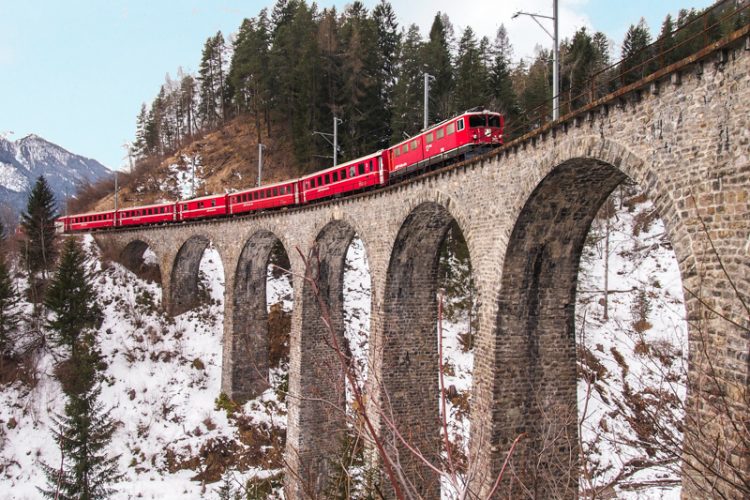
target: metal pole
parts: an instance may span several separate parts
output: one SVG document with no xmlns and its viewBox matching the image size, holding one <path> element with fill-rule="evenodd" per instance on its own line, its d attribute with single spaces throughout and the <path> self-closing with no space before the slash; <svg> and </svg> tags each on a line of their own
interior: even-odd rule
<svg viewBox="0 0 750 500">
<path fill-rule="evenodd" d="M 338 139 L 337 141 L 338 130 L 337 125 L 343 121 L 334 116 L 333 119 L 333 166 L 337 166 L 337 161 Z"/>
<path fill-rule="evenodd" d="M 261 186 L 262 170 L 262 164 L 263 160 L 262 153 L 264 145 L 260 143 L 258 145 L 258 175 L 257 186 L 259 187 Z"/>
<path fill-rule="evenodd" d="M 424 124 L 423 129 L 427 129 L 429 124 L 429 84 L 430 80 L 435 78 L 433 76 L 425 72 L 424 75 Z"/>
<path fill-rule="evenodd" d="M 553 47 L 553 120 L 559 120 L 559 69 L 560 65 L 559 56 L 559 41 L 558 18 L 558 0 L 553 0 L 553 38 L 554 42 Z"/>
<path fill-rule="evenodd" d="M 195 176 L 195 158 L 191 156 L 192 174 L 192 197 L 194 198 L 196 197 Z"/>
</svg>

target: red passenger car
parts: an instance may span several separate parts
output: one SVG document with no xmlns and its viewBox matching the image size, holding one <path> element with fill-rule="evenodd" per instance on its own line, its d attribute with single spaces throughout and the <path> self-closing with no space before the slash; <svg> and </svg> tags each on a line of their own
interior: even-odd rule
<svg viewBox="0 0 750 500">
<path fill-rule="evenodd" d="M 228 205 L 227 201 L 228 195 L 225 194 L 221 195 L 212 195 L 178 202 L 178 220 L 187 220 L 221 216 L 228 214 Z"/>
<path fill-rule="evenodd" d="M 404 175 L 451 158 L 471 154 L 480 154 L 484 150 L 481 146 L 492 147 L 502 144 L 503 124 L 503 117 L 498 113 L 486 111 L 468 112 L 440 123 L 415 136 L 395 145 L 387 150 L 391 175 L 396 176 Z"/>
<path fill-rule="evenodd" d="M 252 211 L 278 208 L 298 203 L 297 185 L 296 181 L 287 181 L 285 182 L 241 191 L 228 195 L 229 201 L 229 214 L 235 214 L 244 213 Z"/>
<path fill-rule="evenodd" d="M 301 194 L 299 203 L 306 203 L 318 199 L 326 198 L 367 188 L 372 186 L 381 185 L 387 182 L 388 174 L 387 165 L 383 165 L 383 152 L 379 152 L 314 173 L 299 179 L 299 190 Z"/>
<path fill-rule="evenodd" d="M 118 226 L 131 226 L 172 222 L 176 220 L 176 216 L 175 203 L 166 203 L 128 208 L 122 209 L 118 211 Z"/>
<path fill-rule="evenodd" d="M 62 222 L 66 232 L 87 231 L 104 228 L 110 228 L 116 226 L 116 213 L 113 211 L 106 211 L 104 212 L 96 212 L 81 214 L 59 218 L 58 221 Z"/>
</svg>

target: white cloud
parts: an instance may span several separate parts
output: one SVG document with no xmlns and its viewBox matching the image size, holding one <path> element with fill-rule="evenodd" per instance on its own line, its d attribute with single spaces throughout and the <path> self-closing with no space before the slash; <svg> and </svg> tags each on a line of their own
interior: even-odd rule
<svg viewBox="0 0 750 500">
<path fill-rule="evenodd" d="M 454 27 L 457 39 L 466 26 L 471 26 L 479 36 L 488 36 L 492 41 L 501 23 L 505 25 L 514 48 L 516 58 L 533 56 L 536 45 L 551 47 L 553 41 L 534 21 L 531 17 L 523 16 L 511 20 L 513 13 L 520 11 L 552 16 L 552 0 L 474 0 L 464 3 L 453 0 L 393 0 L 392 3 L 402 25 L 417 24 L 420 28 L 423 36 L 427 36 L 436 12 L 447 13 Z M 590 28 L 591 23 L 583 8 L 589 0 L 567 0 L 559 8 L 560 23 L 559 28 L 561 40 L 574 34 L 577 29 L 583 26 Z M 540 19 L 551 33 L 552 21 Z"/>
</svg>

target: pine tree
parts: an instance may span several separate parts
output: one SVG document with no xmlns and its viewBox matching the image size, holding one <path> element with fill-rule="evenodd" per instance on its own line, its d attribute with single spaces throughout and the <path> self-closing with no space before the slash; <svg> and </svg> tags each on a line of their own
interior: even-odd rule
<svg viewBox="0 0 750 500">
<path fill-rule="evenodd" d="M 455 75 L 456 82 L 454 96 L 456 110 L 461 111 L 475 107 L 486 105 L 488 98 L 486 94 L 488 76 L 483 63 L 483 57 L 480 51 L 473 30 L 468 26 L 464 31 L 459 46 Z"/>
<path fill-rule="evenodd" d="M 200 114 L 204 128 L 209 129 L 215 127 L 224 119 L 226 112 L 226 100 L 227 94 L 225 86 L 224 65 L 224 54 L 225 48 L 223 35 L 220 30 L 216 35 L 207 39 L 204 45 L 199 71 L 200 91 Z"/>
<path fill-rule="evenodd" d="M 639 80 L 648 74 L 652 68 L 652 64 L 648 63 L 652 56 L 652 52 L 648 47 L 651 42 L 651 36 L 646 21 L 642 18 L 637 26 L 632 24 L 626 33 L 622 46 L 621 81 L 626 85 Z"/>
<path fill-rule="evenodd" d="M 41 286 L 47 277 L 47 273 L 53 268 L 57 255 L 57 236 L 55 228 L 55 221 L 57 217 L 57 212 L 55 198 L 44 176 L 39 176 L 28 198 L 26 211 L 22 213 L 20 225 L 25 235 L 21 252 L 24 263 L 29 274 L 31 299 L 35 304 L 41 302 Z"/>
<path fill-rule="evenodd" d="M 674 49 L 675 43 L 674 35 L 673 33 L 675 29 L 674 23 L 671 15 L 667 14 L 661 28 L 661 31 L 658 40 L 658 50 L 663 54 L 661 63 L 665 66 L 671 64 L 677 60 L 677 55 L 678 55 Z"/>
<path fill-rule="evenodd" d="M 584 104 L 591 99 L 590 79 L 595 71 L 596 53 L 592 38 L 584 27 L 578 30 L 571 41 L 564 46 L 561 69 L 563 89 L 567 92 L 567 101 L 570 107 L 566 112 Z"/>
<path fill-rule="evenodd" d="M 511 62 L 513 50 L 505 28 L 502 24 L 497 32 L 493 48 L 493 57 L 488 77 L 488 88 L 490 108 L 504 114 L 508 124 L 517 124 L 520 113 L 518 97 L 514 88 L 511 72 Z"/>
<path fill-rule="evenodd" d="M 21 317 L 20 313 L 17 309 L 19 298 L 10 276 L 7 265 L 4 258 L 0 256 L 0 364 L 3 359 L 12 355 L 13 351 L 14 338 L 17 333 Z M 4 228 L 0 222 L 0 243 L 4 238 Z"/>
<path fill-rule="evenodd" d="M 379 107 L 381 111 L 378 118 L 378 122 L 383 124 L 383 129 L 380 133 L 378 148 L 387 147 L 393 132 L 391 127 L 394 102 L 394 94 L 396 82 L 396 71 L 397 59 L 401 42 L 401 34 L 398 30 L 398 23 L 392 5 L 385 0 L 381 0 L 373 10 L 372 16 L 376 25 L 377 35 L 377 44 L 378 70 L 376 76 L 376 83 L 379 95 Z"/>
<path fill-rule="evenodd" d="M 446 24 L 447 18 L 439 13 L 435 16 L 429 35 L 429 40 L 425 45 L 423 51 L 423 59 L 427 72 L 435 78 L 430 87 L 430 118 L 429 123 L 434 123 L 447 118 L 452 113 L 454 108 L 451 97 L 454 86 L 454 81 L 450 47 L 450 29 Z"/>
<path fill-rule="evenodd" d="M 85 267 L 85 256 L 77 241 L 73 238 L 68 238 L 65 242 L 58 269 L 51 283 L 47 293 L 46 304 L 52 316 L 48 321 L 48 326 L 54 333 L 53 341 L 56 345 L 68 348 L 74 357 L 79 344 L 79 336 L 88 329 L 96 328 L 102 320 L 101 310 L 96 301 L 96 294 Z"/>
<path fill-rule="evenodd" d="M 85 258 L 82 250 L 74 238 L 70 238 L 65 243 L 59 268 L 52 283 L 47 301 L 53 317 L 48 325 L 54 332 L 58 343 L 68 347 L 69 357 L 59 365 L 67 369 L 57 371 L 68 399 L 64 414 L 54 419 L 56 428 L 55 432 L 62 456 L 62 464 L 58 467 L 43 464 L 49 487 L 39 490 L 48 498 L 90 500 L 107 498 L 112 492 L 110 485 L 120 480 L 121 476 L 118 472 L 117 457 L 108 456 L 106 451 L 115 430 L 115 423 L 99 401 L 100 389 L 97 370 L 101 357 L 96 346 L 95 328 L 99 322 L 101 314 L 91 282 L 85 270 Z"/>
<path fill-rule="evenodd" d="M 396 71 L 397 75 L 397 82 L 394 89 L 394 100 L 391 124 L 392 136 L 392 142 L 397 142 L 403 140 L 405 135 L 409 136 L 414 134 L 422 128 L 422 111 L 423 69 L 421 56 L 423 44 L 418 27 L 413 24 L 409 28 L 402 43 Z"/>
<path fill-rule="evenodd" d="M 55 433 L 62 454 L 62 463 L 60 467 L 54 467 L 43 463 L 43 469 L 47 479 L 47 489 L 39 489 L 45 497 L 63 500 L 91 500 L 108 498 L 113 492 L 110 485 L 121 480 L 122 476 L 118 471 L 118 456 L 108 456 L 106 449 L 109 445 L 116 426 L 110 415 L 110 411 L 105 411 L 98 399 L 101 391 L 98 385 L 94 385 L 82 394 L 70 394 L 64 415 L 54 419 L 56 428 Z"/>
<path fill-rule="evenodd" d="M 234 51 L 228 76 L 228 82 L 230 93 L 238 111 L 252 113 L 255 125 L 257 142 L 261 143 L 261 120 L 267 106 L 269 90 L 267 78 L 269 34 L 265 11 L 256 19 L 243 21 L 234 44 Z"/>
</svg>

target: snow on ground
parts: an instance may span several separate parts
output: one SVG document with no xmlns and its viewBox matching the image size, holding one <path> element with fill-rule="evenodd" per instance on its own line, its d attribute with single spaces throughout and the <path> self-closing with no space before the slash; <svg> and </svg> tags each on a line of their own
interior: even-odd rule
<svg viewBox="0 0 750 500">
<path fill-rule="evenodd" d="M 168 166 L 169 175 L 163 182 L 161 188 L 163 192 L 169 192 L 173 193 L 181 200 L 189 199 L 197 196 L 200 192 L 200 188 L 204 183 L 203 167 L 202 163 L 201 156 L 197 154 L 193 156 L 183 154 L 179 163 L 172 164 Z"/>
<path fill-rule="evenodd" d="M 368 369 L 370 318 L 371 296 L 371 281 L 367 259 L 363 242 L 356 234 L 347 251 L 344 272 L 343 283 L 345 335 L 354 360 L 361 389 L 363 390 L 367 379 Z M 351 409 L 353 398 L 349 384 L 347 382 L 347 400 Z"/>
<path fill-rule="evenodd" d="M 172 319 L 160 312 L 161 288 L 155 284 L 142 281 L 118 264 L 109 264 L 105 269 L 95 258 L 89 262 L 106 317 L 99 333 L 100 347 L 107 365 L 102 386 L 102 401 L 118 424 L 110 451 L 119 456 L 120 470 L 125 473 L 125 480 L 117 485 L 115 499 L 136 498 L 175 498 L 192 499 L 215 498 L 220 483 L 206 484 L 193 479 L 209 465 L 201 458 L 201 450 L 209 441 L 236 440 L 238 430 L 225 411 L 216 409 L 215 401 L 220 392 L 223 308 L 223 269 L 217 252 L 210 246 L 204 254 L 200 267 L 201 278 L 210 299 L 203 306 Z M 39 383 L 31 390 L 19 383 L 2 390 L 2 400 L 10 403 L 0 404 L 0 489 L 2 498 L 35 499 L 40 497 L 37 488 L 45 483 L 40 463 L 57 464 L 61 458 L 51 431 L 51 416 L 63 412 L 65 400 L 58 382 L 53 377 L 54 358 L 47 352 L 38 361 Z M 265 472 L 251 469 L 235 475 L 240 481 Z M 94 252 L 91 238 L 86 238 L 86 249 Z M 192 459 L 192 470 L 178 470 Z M 271 285 L 284 296 L 284 285 Z M 257 416 L 249 412 L 243 416 L 253 421 Z"/>
<path fill-rule="evenodd" d="M 596 376 L 578 379 L 579 417 L 582 421 L 582 438 L 591 470 L 598 475 L 592 483 L 583 476 L 581 486 L 604 485 L 622 471 L 630 471 L 627 462 L 635 459 L 658 462 L 668 456 L 661 447 L 652 445 L 660 433 L 644 423 L 655 409 L 665 403 L 659 413 L 659 418 L 666 430 L 681 439 L 676 424 L 682 420 L 682 404 L 685 400 L 685 375 L 687 364 L 687 336 L 681 279 L 675 256 L 666 236 L 663 221 L 654 215 L 654 206 L 635 191 L 610 221 L 609 256 L 609 319 L 604 318 L 603 293 L 604 283 L 606 219 L 597 217 L 582 257 L 576 313 L 577 341 L 579 348 L 579 366 Z M 662 466 L 652 466 L 624 478 L 615 490 L 618 498 L 680 498 L 679 463 L 674 460 Z M 639 487 L 646 483 L 654 485 L 648 490 Z M 581 357 L 581 346 L 585 347 L 585 357 Z M 617 191 L 612 199 L 618 205 Z"/>
</svg>

